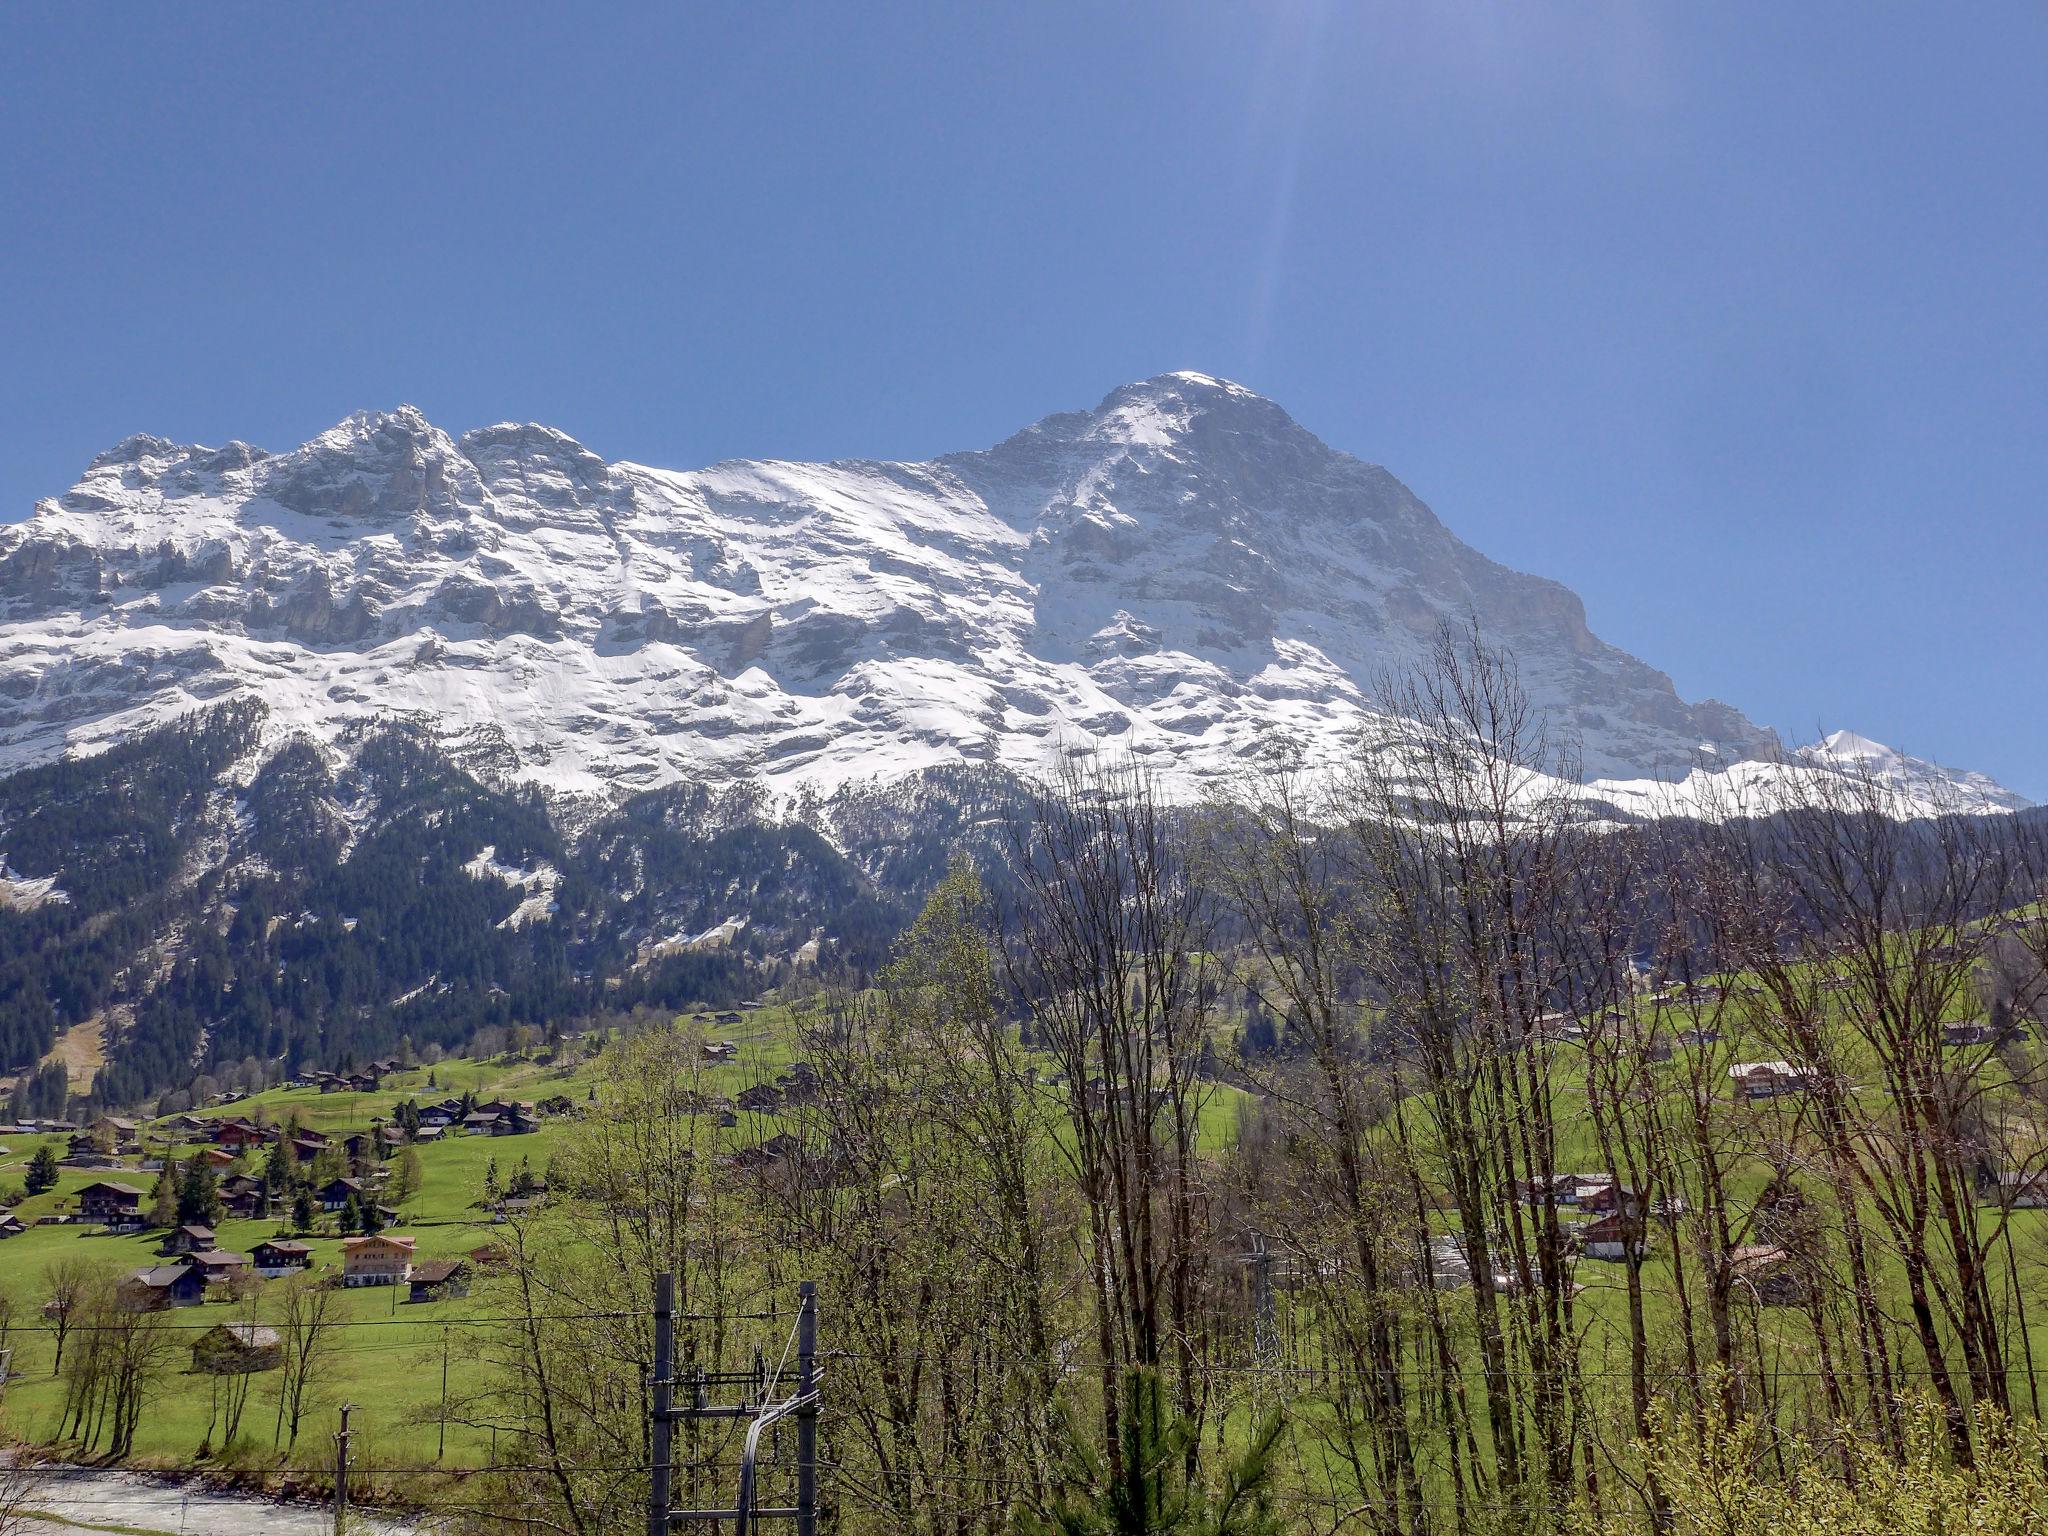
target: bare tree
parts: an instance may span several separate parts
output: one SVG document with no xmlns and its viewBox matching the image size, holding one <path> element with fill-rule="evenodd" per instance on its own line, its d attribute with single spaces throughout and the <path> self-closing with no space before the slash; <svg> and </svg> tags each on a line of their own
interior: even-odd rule
<svg viewBox="0 0 2048 1536">
<path fill-rule="evenodd" d="M 1180 830 L 1148 775 L 1133 763 L 1088 767 L 1069 761 L 1055 781 L 1040 788 L 1016 826 L 1011 858 L 1023 891 L 1011 923 L 1012 981 L 1032 1010 L 1036 1034 L 1057 1062 L 1072 1127 L 1071 1162 L 1088 1217 L 1087 1265 L 1094 1304 L 1103 1433 L 1111 1477 L 1120 1476 L 1119 1377 L 1128 1369 L 1168 1373 L 1180 1414 L 1199 1423 L 1203 1406 L 1197 1290 L 1205 1251 L 1206 1172 L 1196 1146 L 1205 1086 L 1198 1071 L 1211 1026 L 1211 1003 L 1201 979 L 1213 915 L 1209 895 L 1194 875 Z"/>
<path fill-rule="evenodd" d="M 324 1381 L 341 1346 L 341 1330 L 344 1320 L 339 1291 L 310 1275 L 298 1275 L 280 1282 L 275 1288 L 276 1301 L 275 1325 L 279 1334 L 282 1363 L 276 1388 L 277 1404 L 273 1441 L 294 1449 L 304 1419 L 315 1406 Z"/>
</svg>

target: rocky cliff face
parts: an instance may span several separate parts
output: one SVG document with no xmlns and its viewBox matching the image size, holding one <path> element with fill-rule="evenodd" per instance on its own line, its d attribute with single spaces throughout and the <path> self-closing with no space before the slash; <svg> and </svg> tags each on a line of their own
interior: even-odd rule
<svg viewBox="0 0 2048 1536">
<path fill-rule="evenodd" d="M 452 439 L 410 408 L 352 418 L 288 454 L 131 438 L 95 461 L 75 488 L 0 533 L 0 770 L 103 743 L 206 702 L 257 696 L 277 732 L 327 737 L 377 715 L 415 719 L 462 760 L 566 792 L 615 794 L 676 781 L 754 778 L 784 790 L 821 790 L 965 760 L 1035 770 L 1078 748 L 1132 751 L 1190 789 L 1284 742 L 1311 758 L 1336 754 L 1373 714 L 1375 678 L 1415 658 L 1441 623 L 1471 620 L 1515 652 L 1528 691 L 1596 778 L 1642 779 L 1767 754 L 1773 740 L 1725 704 L 1686 704 L 1663 674 L 1597 639 L 1568 588 L 1498 566 L 1461 542 L 1391 473 L 1332 450 L 1271 402 L 1228 382 L 1183 372 L 1120 388 L 1093 410 L 1051 416 L 991 449 L 918 464 L 734 462 L 683 473 L 608 462 L 547 427 L 500 425 Z"/>
</svg>

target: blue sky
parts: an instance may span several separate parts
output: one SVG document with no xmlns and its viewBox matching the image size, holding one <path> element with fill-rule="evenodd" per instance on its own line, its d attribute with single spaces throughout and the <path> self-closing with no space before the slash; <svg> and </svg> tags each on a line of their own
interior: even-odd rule
<svg viewBox="0 0 2048 1536">
<path fill-rule="evenodd" d="M 2048 11 L 2039 6 L 1389 4 L 469 6 L 10 6 L 0 13 L 0 515 L 18 517 L 128 432 L 289 447 L 355 409 L 412 401 L 451 431 L 508 417 L 556 424 L 607 456 L 680 466 L 745 455 L 914 457 L 988 443 L 1047 411 L 1091 404 L 1119 382 L 1185 366 L 1233 377 L 1273 397 L 1333 444 L 1389 466 L 1482 551 L 1574 585 L 1601 635 L 1800 740 L 1840 725 L 2048 797 L 2048 170 Z"/>
</svg>

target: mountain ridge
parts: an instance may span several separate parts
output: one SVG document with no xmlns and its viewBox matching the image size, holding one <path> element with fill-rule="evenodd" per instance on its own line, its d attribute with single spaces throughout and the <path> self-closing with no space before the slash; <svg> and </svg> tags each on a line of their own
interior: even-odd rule
<svg viewBox="0 0 2048 1536">
<path fill-rule="evenodd" d="M 0 532 L 0 771 L 87 748 L 222 698 L 262 696 L 284 730 L 327 736 L 370 714 L 419 719 L 458 755 L 480 754 L 500 775 L 573 795 L 620 795 L 688 779 L 756 779 L 793 794 L 964 761 L 1035 772 L 1071 751 L 1128 751 L 1192 794 L 1282 747 L 1310 762 L 1336 763 L 1375 719 L 1374 680 L 1419 659 L 1440 624 L 1473 620 L 1517 657 L 1529 693 L 1599 783 L 1672 779 L 1698 764 L 1771 760 L 1777 739 L 1717 700 L 1686 704 L 1665 674 L 1597 638 L 1568 586 L 1501 566 L 1462 542 L 1391 472 L 1333 449 L 1270 400 L 1213 376 L 1182 371 L 1118 387 L 1093 409 L 1046 416 L 993 446 L 919 462 L 732 460 L 690 471 L 606 461 L 565 432 L 505 422 L 450 437 L 415 408 L 357 413 L 284 454 L 233 441 L 216 449 L 136 435 L 96 458 L 76 486 Z M 2008 793 L 1984 780 L 1969 791 L 1989 808 Z"/>
</svg>

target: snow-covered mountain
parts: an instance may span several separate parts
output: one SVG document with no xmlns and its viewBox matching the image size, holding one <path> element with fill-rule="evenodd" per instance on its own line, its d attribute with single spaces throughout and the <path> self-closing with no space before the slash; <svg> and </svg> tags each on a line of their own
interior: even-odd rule
<svg viewBox="0 0 2048 1536">
<path fill-rule="evenodd" d="M 1700 762 L 1741 765 L 1774 756 L 1775 739 L 1726 704 L 1683 702 L 1666 676 L 1592 635 L 1579 598 L 1558 583 L 1503 568 L 1462 543 L 1389 472 L 1331 449 L 1271 402 L 1230 382 L 1182 372 L 1119 388 L 1093 410 L 1052 415 L 993 448 L 920 463 L 735 461 L 688 473 L 606 461 L 548 427 L 499 425 L 451 439 L 412 408 L 355 416 L 288 454 L 130 438 L 94 461 L 76 487 L 0 533 L 0 771 L 98 746 L 209 701 L 261 698 L 274 731 L 326 737 L 380 714 L 409 717 L 492 776 L 579 794 L 614 794 L 677 781 L 755 778 L 782 790 L 835 788 L 965 759 L 1034 770 L 1079 747 L 1130 750 L 1185 787 L 1232 772 L 1278 741 L 1327 761 L 1373 716 L 1374 678 L 1417 657 L 1442 622 L 1472 618 L 1516 655 L 1526 688 L 1614 801 L 1649 800 Z M 1892 754 L 1885 771 L 1988 810 L 2024 803 L 1978 775 L 1951 776 Z M 1840 735 L 1818 751 L 1857 756 L 1866 744 Z"/>
</svg>

